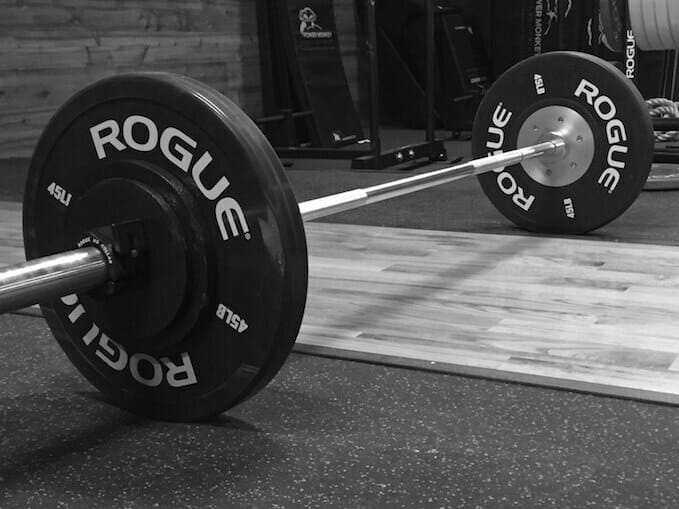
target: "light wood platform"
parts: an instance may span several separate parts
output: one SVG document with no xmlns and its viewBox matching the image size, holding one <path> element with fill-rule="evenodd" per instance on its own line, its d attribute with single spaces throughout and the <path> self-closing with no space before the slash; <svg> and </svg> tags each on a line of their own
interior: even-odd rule
<svg viewBox="0 0 679 509">
<path fill-rule="evenodd" d="M 301 351 L 323 353 L 456 373 L 679 404 L 679 248 L 654 245 L 617 243 L 577 239 L 456 233 L 331 224 L 307 224 L 310 249 L 310 297 L 297 347 Z"/>
<path fill-rule="evenodd" d="M 305 317 L 295 349 L 299 351 L 513 381 L 679 404 L 679 251 L 676 247 L 555 238 L 441 232 L 320 223 L 306 223 L 310 254 L 310 289 Z M 22 260 L 19 205 L 0 204 L 0 263 L 12 263 Z"/>
</svg>

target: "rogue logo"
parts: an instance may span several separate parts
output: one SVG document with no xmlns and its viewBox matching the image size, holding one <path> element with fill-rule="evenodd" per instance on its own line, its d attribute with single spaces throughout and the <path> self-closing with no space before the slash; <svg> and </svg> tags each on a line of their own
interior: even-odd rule
<svg viewBox="0 0 679 509">
<path fill-rule="evenodd" d="M 316 13 L 310 7 L 305 7 L 299 11 L 298 16 L 300 23 L 299 31 L 302 37 L 306 39 L 329 39 L 333 37 L 333 33 L 330 31 L 325 31 L 321 26 L 316 23 L 317 17 Z"/>
<path fill-rule="evenodd" d="M 627 32 L 625 56 L 625 73 L 627 78 L 631 79 L 635 79 L 636 61 L 636 42 L 635 37 L 632 31 L 628 30 Z"/>
<path fill-rule="evenodd" d="M 140 384 L 149 387 L 158 387 L 165 381 L 170 387 L 177 388 L 198 384 L 197 379 L 189 354 L 185 351 L 181 355 L 181 361 L 178 365 L 167 357 L 163 357 L 159 360 L 147 354 L 141 353 L 136 353 L 130 356 L 123 346 L 104 334 L 96 324 L 92 323 L 90 329 L 82 338 L 83 343 L 87 346 L 95 349 L 95 354 L 97 358 L 111 369 L 115 371 L 121 372 L 128 368 L 133 379 Z M 72 309 L 67 319 L 73 324 L 82 319 L 87 319 L 86 311 L 76 295 L 72 294 L 61 298 L 61 302 Z M 144 369 L 139 367 L 144 365 Z"/>
<path fill-rule="evenodd" d="M 205 151 L 194 164 L 194 154 L 191 150 L 197 147 L 197 142 L 177 128 L 167 127 L 160 133 L 155 123 L 149 118 L 139 115 L 131 115 L 123 122 L 122 133 L 122 142 L 120 138 L 121 130 L 117 121 L 111 119 L 100 123 L 90 128 L 91 138 L 99 160 L 107 158 L 106 146 L 110 145 L 120 152 L 129 148 L 141 152 L 150 152 L 160 145 L 160 151 L 167 160 L 186 173 L 190 172 L 196 185 L 204 197 L 211 201 L 217 201 L 215 207 L 215 215 L 223 240 L 239 236 L 241 231 L 246 239 L 251 239 L 250 229 L 241 206 L 234 198 L 223 195 L 231 183 L 222 175 L 210 189 L 204 183 L 201 176 L 213 159 L 209 152 Z M 134 126 L 142 126 L 146 132 L 142 141 L 137 128 L 137 139 L 133 133 Z"/>
<path fill-rule="evenodd" d="M 616 118 L 617 109 L 613 101 L 607 95 L 601 95 L 598 87 L 583 78 L 574 93 L 577 98 L 583 96 L 599 118 L 606 122 L 606 133 L 609 146 L 607 161 L 608 166 L 600 175 L 598 183 L 607 188 L 609 194 L 613 193 L 621 179 L 620 170 L 625 169 L 625 160 L 615 159 L 615 153 L 628 154 L 628 147 L 620 143 L 627 142 L 626 129 L 621 120 Z"/>
<path fill-rule="evenodd" d="M 535 199 L 535 195 L 526 196 L 523 188 L 517 184 L 516 180 L 511 173 L 504 171 L 504 168 L 499 168 L 493 171 L 497 174 L 497 183 L 500 190 L 506 195 L 511 196 L 514 204 L 525 211 L 529 211 Z M 513 113 L 505 109 L 501 101 L 495 111 L 492 118 L 493 125 L 488 127 L 488 134 L 491 135 L 486 142 L 486 147 L 494 154 L 502 153 L 502 148 L 505 137 L 504 128 L 508 125 Z M 495 137 L 494 141 L 491 137 Z"/>
</svg>

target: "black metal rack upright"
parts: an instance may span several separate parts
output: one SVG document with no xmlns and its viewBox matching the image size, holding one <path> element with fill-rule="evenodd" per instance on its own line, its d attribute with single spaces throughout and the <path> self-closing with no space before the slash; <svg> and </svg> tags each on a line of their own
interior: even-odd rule
<svg viewBox="0 0 679 509">
<path fill-rule="evenodd" d="M 442 161 L 447 159 L 447 153 L 442 140 L 437 140 L 435 136 L 434 109 L 434 64 L 435 52 L 434 29 L 434 6 L 431 0 L 426 1 L 426 65 L 427 69 L 426 92 L 426 132 L 424 141 L 383 151 L 380 136 L 377 32 L 375 10 L 375 0 L 364 0 L 364 20 L 366 28 L 365 50 L 368 60 L 369 104 L 369 148 L 344 147 L 334 148 L 303 146 L 277 146 L 277 140 L 272 140 L 277 154 L 283 158 L 351 159 L 353 169 L 383 169 L 405 163 L 426 159 L 430 161 Z M 266 122 L 285 122 L 287 129 L 295 129 L 295 118 L 304 118 L 310 115 L 308 111 L 294 112 L 294 101 L 289 79 L 289 70 L 282 64 L 286 57 L 280 53 L 281 44 L 272 45 L 272 39 L 279 35 L 270 16 L 270 3 L 283 0 L 257 0 L 257 12 L 263 85 Z M 296 143 L 295 133 L 290 133 L 287 142 Z"/>
</svg>

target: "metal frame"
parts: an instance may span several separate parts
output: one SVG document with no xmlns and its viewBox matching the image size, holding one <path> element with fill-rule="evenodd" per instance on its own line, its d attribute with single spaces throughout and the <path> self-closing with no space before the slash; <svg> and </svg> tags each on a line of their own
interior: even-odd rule
<svg viewBox="0 0 679 509">
<path fill-rule="evenodd" d="M 288 146 L 276 146 L 275 150 L 280 158 L 352 160 L 351 169 L 385 169 L 393 166 L 424 159 L 431 161 L 446 161 L 447 155 L 443 140 L 436 140 L 434 126 L 434 54 L 435 50 L 434 31 L 434 6 L 432 0 L 426 0 L 426 27 L 427 35 L 426 44 L 427 76 L 426 91 L 427 113 L 426 136 L 424 142 L 405 145 L 383 152 L 380 134 L 379 119 L 379 93 L 377 48 L 378 40 L 375 11 L 375 0 L 365 0 L 365 20 L 367 28 L 366 49 L 369 65 L 368 77 L 369 81 L 369 148 L 344 147 L 332 148 Z M 270 62 L 272 55 L 269 36 L 261 40 L 260 49 L 262 56 Z M 260 33 L 264 28 L 266 14 L 262 14 L 260 18 Z M 259 12 L 264 12 L 263 0 L 258 0 Z M 270 104 L 272 94 L 264 93 Z M 271 70 L 267 68 L 267 76 Z"/>
</svg>

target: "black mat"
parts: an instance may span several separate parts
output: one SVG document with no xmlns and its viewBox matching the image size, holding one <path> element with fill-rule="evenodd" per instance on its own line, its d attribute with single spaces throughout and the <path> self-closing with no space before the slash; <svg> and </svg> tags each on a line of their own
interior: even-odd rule
<svg viewBox="0 0 679 509">
<path fill-rule="evenodd" d="M 72 368 L 40 319 L 7 315 L 0 318 L 0 335 L 4 347 L 0 362 L 0 435 L 2 439 L 0 478 L 0 507 L 401 507 L 414 508 L 427 507 L 677 507 L 679 440 L 676 408 L 308 356 L 292 355 L 272 384 L 259 395 L 213 422 L 186 425 L 154 422 L 135 417 L 108 405 Z"/>
</svg>

